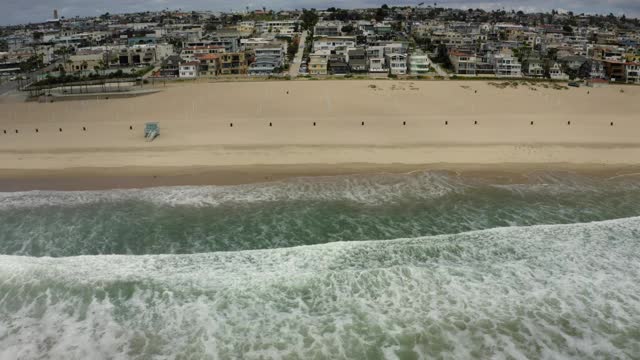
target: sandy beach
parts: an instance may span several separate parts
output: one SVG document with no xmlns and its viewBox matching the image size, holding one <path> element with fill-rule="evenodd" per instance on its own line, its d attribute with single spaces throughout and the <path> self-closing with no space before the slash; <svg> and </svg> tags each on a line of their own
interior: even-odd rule
<svg viewBox="0 0 640 360">
<path fill-rule="evenodd" d="M 502 88 L 488 82 L 470 81 L 298 81 L 186 84 L 164 87 L 160 93 L 135 98 L 42 103 L 0 102 L 0 177 L 5 183 L 21 179 L 80 177 L 85 179 L 109 176 L 152 179 L 156 176 L 183 178 L 195 172 L 211 174 L 196 182 L 228 183 L 266 179 L 272 176 L 338 174 L 365 168 L 404 171 L 426 167 L 453 168 L 471 164 L 495 167 L 499 164 L 528 164 L 534 167 L 615 167 L 628 167 L 640 163 L 640 124 L 638 120 L 640 87 L 627 86 L 557 89 L 541 84 Z M 162 134 L 150 144 L 143 137 L 144 123 L 158 120 Z M 276 170 L 284 166 L 295 167 L 296 171 Z M 213 176 L 217 169 L 230 176 Z"/>
</svg>

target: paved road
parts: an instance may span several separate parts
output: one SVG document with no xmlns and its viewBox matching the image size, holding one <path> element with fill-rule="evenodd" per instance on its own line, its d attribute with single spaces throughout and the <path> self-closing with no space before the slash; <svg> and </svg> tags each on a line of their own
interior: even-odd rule
<svg viewBox="0 0 640 360">
<path fill-rule="evenodd" d="M 305 42 L 307 35 L 307 31 L 303 31 L 300 40 L 298 51 L 292 63 L 290 64 L 289 75 L 293 78 L 298 77 L 300 68 L 305 47 Z"/>
<path fill-rule="evenodd" d="M 7 82 L 0 84 L 0 96 L 8 94 L 16 90 L 19 85 L 25 85 L 33 81 L 37 81 L 37 76 L 51 71 L 57 67 L 59 62 L 55 62 L 37 71 L 31 73 L 25 74 L 19 74 L 15 76 L 21 76 L 27 80 L 17 81 L 13 81 Z"/>
</svg>

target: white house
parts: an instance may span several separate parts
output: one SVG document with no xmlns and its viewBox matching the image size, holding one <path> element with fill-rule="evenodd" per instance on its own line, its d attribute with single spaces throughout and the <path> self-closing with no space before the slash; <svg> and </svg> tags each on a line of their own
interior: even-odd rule
<svg viewBox="0 0 640 360">
<path fill-rule="evenodd" d="M 197 78 L 198 76 L 198 66 L 201 64 L 197 61 L 193 61 L 189 62 L 186 62 L 179 65 L 179 77 L 182 78 Z"/>
<path fill-rule="evenodd" d="M 322 37 L 314 41 L 313 46 L 313 51 L 323 50 L 336 51 L 337 48 L 345 48 L 343 49 L 354 48 L 356 45 L 356 41 L 355 37 L 351 36 L 336 36 L 334 37 Z"/>
<path fill-rule="evenodd" d="M 626 82 L 629 83 L 640 84 L 640 63 L 630 62 L 626 64 L 625 68 Z"/>
<path fill-rule="evenodd" d="M 551 79 L 556 80 L 568 80 L 569 76 L 563 72 L 561 67 L 559 63 L 555 62 L 550 66 L 549 70 L 549 74 Z"/>
<path fill-rule="evenodd" d="M 407 74 L 407 55 L 403 54 L 391 54 L 386 56 L 387 64 L 389 71 L 390 75 L 403 75 Z"/>
<path fill-rule="evenodd" d="M 501 53 L 494 56 L 493 60 L 495 68 L 496 76 L 501 77 L 522 77 L 522 71 L 521 65 L 516 58 L 511 55 Z"/>
<path fill-rule="evenodd" d="M 422 53 L 416 53 L 409 55 L 408 60 L 409 69 L 409 73 L 413 75 L 423 75 L 428 73 L 430 68 L 430 62 L 426 54 Z"/>
</svg>

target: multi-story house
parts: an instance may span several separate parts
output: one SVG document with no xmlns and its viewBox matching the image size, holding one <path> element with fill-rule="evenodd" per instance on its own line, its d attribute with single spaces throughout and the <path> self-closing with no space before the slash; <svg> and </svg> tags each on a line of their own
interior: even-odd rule
<svg viewBox="0 0 640 360">
<path fill-rule="evenodd" d="M 430 63 L 429 59 L 427 55 L 421 52 L 416 52 L 409 55 L 408 58 L 408 70 L 409 74 L 414 75 L 424 75 L 428 73 L 430 69 Z"/>
<path fill-rule="evenodd" d="M 636 62 L 629 62 L 625 64 L 625 79 L 627 83 L 640 84 L 640 63 Z"/>
<path fill-rule="evenodd" d="M 180 63 L 184 61 L 180 56 L 176 55 L 171 55 L 162 61 L 160 72 L 160 76 L 165 77 L 179 77 L 179 69 Z"/>
<path fill-rule="evenodd" d="M 390 75 L 403 75 L 407 74 L 407 55 L 403 54 L 390 54 L 386 56 L 386 61 L 389 71 Z"/>
<path fill-rule="evenodd" d="M 542 78 L 545 74 L 543 61 L 539 59 L 530 59 L 526 61 L 526 67 L 524 72 L 526 76 L 531 77 L 538 78 Z"/>
<path fill-rule="evenodd" d="M 333 21 L 335 22 L 327 21 L 320 21 L 315 25 L 314 30 L 314 36 L 324 36 L 333 37 L 342 35 L 342 31 L 343 23 L 339 21 Z"/>
<path fill-rule="evenodd" d="M 383 73 L 388 71 L 385 62 L 385 58 L 368 58 L 367 60 L 368 64 L 368 68 L 370 73 Z"/>
<path fill-rule="evenodd" d="M 246 55 L 244 52 L 236 52 L 234 53 L 227 53 L 219 54 L 220 64 L 220 74 L 225 75 L 242 75 L 248 73 L 248 67 Z"/>
<path fill-rule="evenodd" d="M 357 73 L 367 72 L 368 68 L 367 67 L 367 60 L 366 51 L 361 48 L 356 49 L 350 49 L 348 52 L 348 63 L 352 72 Z"/>
<path fill-rule="evenodd" d="M 455 74 L 462 75 L 476 75 L 476 67 L 477 57 L 472 53 L 468 53 L 453 50 L 449 52 L 449 58 L 452 64 Z"/>
<path fill-rule="evenodd" d="M 561 65 L 557 62 L 553 62 L 550 66 L 549 69 L 549 77 L 553 80 L 568 80 L 569 76 L 563 72 Z"/>
<path fill-rule="evenodd" d="M 308 71 L 310 75 L 328 75 L 328 64 L 329 52 L 317 52 L 310 55 L 310 58 L 308 67 Z"/>
<path fill-rule="evenodd" d="M 603 66 L 606 77 L 611 81 L 620 82 L 624 81 L 626 76 L 625 71 L 625 62 L 613 60 L 606 60 L 602 62 Z"/>
<path fill-rule="evenodd" d="M 180 56 L 186 61 L 194 61 L 199 55 L 210 54 L 218 54 L 223 53 L 227 50 L 222 46 L 212 45 L 203 45 L 205 46 L 200 46 L 186 47 L 181 51 Z"/>
<path fill-rule="evenodd" d="M 333 37 L 322 37 L 318 39 L 314 40 L 313 47 L 313 51 L 315 52 L 319 50 L 326 50 L 334 52 L 339 48 L 345 49 L 352 48 L 356 47 L 356 41 L 355 37 L 351 36 L 335 36 Z"/>
<path fill-rule="evenodd" d="M 300 26 L 300 21 L 296 20 L 279 20 L 277 21 L 265 21 L 256 23 L 256 31 L 259 33 L 269 33 L 279 35 L 289 36 L 293 36 L 299 30 Z"/>
<path fill-rule="evenodd" d="M 197 78 L 198 76 L 198 68 L 200 64 L 200 62 L 196 61 L 190 61 L 192 62 L 187 62 L 179 64 L 179 77 L 188 79 L 191 78 Z"/>
<path fill-rule="evenodd" d="M 495 73 L 497 77 L 522 77 L 521 65 L 518 61 L 518 59 L 507 53 L 501 53 L 493 56 L 493 61 L 495 68 Z"/>
<path fill-rule="evenodd" d="M 271 43 L 256 47 L 254 51 L 255 55 L 255 60 L 249 67 L 249 75 L 265 75 L 272 74 L 276 68 L 280 68 L 284 65 L 285 59 L 285 51 L 283 43 Z"/>
<path fill-rule="evenodd" d="M 220 71 L 220 54 L 202 54 L 197 56 L 197 61 L 199 62 L 198 71 L 198 77 L 214 77 L 219 75 Z"/>
<path fill-rule="evenodd" d="M 602 61 L 598 60 L 591 60 L 591 66 L 590 77 L 593 79 L 604 79 L 606 78 L 606 74 L 604 66 Z"/>
<path fill-rule="evenodd" d="M 329 57 L 327 66 L 328 72 L 334 75 L 345 75 L 350 73 L 350 69 L 348 64 L 344 55 L 332 54 Z"/>
</svg>

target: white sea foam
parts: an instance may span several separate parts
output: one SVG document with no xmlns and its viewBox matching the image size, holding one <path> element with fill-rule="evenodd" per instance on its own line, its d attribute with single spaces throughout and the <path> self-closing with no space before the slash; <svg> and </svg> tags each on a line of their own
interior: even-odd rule
<svg viewBox="0 0 640 360">
<path fill-rule="evenodd" d="M 347 359 L 403 358 L 520 358 L 631 359 L 640 352 L 640 217 L 598 223 L 493 229 L 453 235 L 386 241 L 346 242 L 294 248 L 186 255 L 122 256 L 87 256 L 56 259 L 0 256 L 0 321 L 0 358 L 162 358 L 307 358 Z"/>
<path fill-rule="evenodd" d="M 289 201 L 328 200 L 351 201 L 363 204 L 375 204 L 392 202 L 411 196 L 430 198 L 438 197 L 460 188 L 463 183 L 458 179 L 439 172 L 421 172 L 408 174 L 388 174 L 361 176 L 341 176 L 306 178 L 298 178 L 268 183 L 222 186 L 187 186 L 95 191 L 37 191 L 0 193 L 0 209 L 49 206 L 73 206 L 103 202 L 120 202 L 132 200 L 146 201 L 160 205 L 179 206 L 213 206 L 228 203 L 248 203 L 278 201 Z"/>
</svg>

